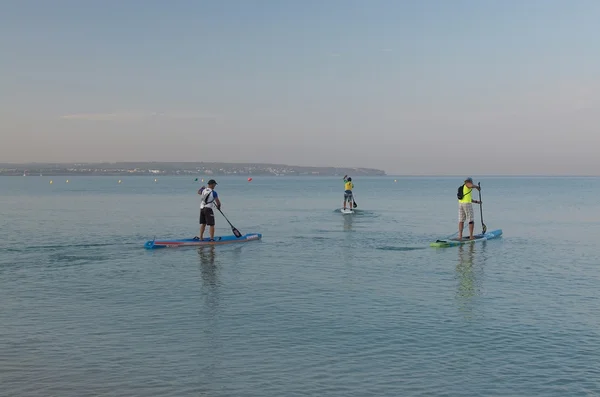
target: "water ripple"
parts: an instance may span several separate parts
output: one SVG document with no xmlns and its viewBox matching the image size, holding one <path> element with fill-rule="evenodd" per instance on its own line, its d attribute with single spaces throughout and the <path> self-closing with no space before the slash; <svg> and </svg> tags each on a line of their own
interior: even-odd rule
<svg viewBox="0 0 600 397">
<path fill-rule="evenodd" d="M 430 181 L 410 180 L 390 185 L 387 179 L 376 180 L 360 198 L 363 211 L 348 217 L 332 211 L 340 196 L 327 186 L 328 179 L 304 181 L 323 194 L 308 202 L 298 197 L 297 184 L 278 179 L 272 188 L 224 178 L 222 195 L 230 206 L 226 216 L 241 230 L 263 231 L 263 241 L 244 245 L 151 251 L 141 248 L 144 241 L 153 237 L 185 236 L 197 234 L 197 202 L 188 180 L 163 178 L 159 187 L 138 178 L 132 191 L 126 182 L 120 194 L 111 180 L 110 191 L 102 193 L 102 179 L 93 179 L 92 194 L 39 191 L 41 186 L 19 187 L 24 193 L 0 195 L 3 226 L 11 231 L 0 246 L 0 395 L 13 396 L 349 396 L 600 396 L 600 319 L 598 315 L 600 271 L 594 222 L 573 224 L 566 215 L 553 216 L 565 187 L 540 186 L 531 180 L 520 198 L 503 197 L 497 204 L 489 194 L 485 223 L 504 225 L 504 238 L 464 247 L 435 250 L 428 247 L 430 240 L 454 232 L 455 203 L 432 193 Z M 494 181 L 502 192 L 523 184 L 510 179 Z M 591 204 L 587 209 L 591 220 L 600 215 L 600 207 Z M 230 233 L 229 226 L 218 217 L 218 233 Z M 520 199 L 538 203 L 534 211 L 527 211 Z M 236 198 L 232 184 L 245 191 L 243 198 Z"/>
</svg>

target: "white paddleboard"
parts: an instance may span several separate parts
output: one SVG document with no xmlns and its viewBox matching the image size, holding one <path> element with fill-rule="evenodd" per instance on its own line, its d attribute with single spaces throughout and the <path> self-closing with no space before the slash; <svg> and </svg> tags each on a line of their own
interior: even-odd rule
<svg viewBox="0 0 600 397">
<path fill-rule="evenodd" d="M 344 214 L 350 214 L 354 213 L 354 211 L 350 209 L 340 209 L 341 213 Z"/>
</svg>

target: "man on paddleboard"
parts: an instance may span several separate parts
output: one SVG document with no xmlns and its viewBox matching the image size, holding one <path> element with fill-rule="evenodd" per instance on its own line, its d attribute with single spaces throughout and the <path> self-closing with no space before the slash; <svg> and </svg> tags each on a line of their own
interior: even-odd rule
<svg viewBox="0 0 600 397">
<path fill-rule="evenodd" d="M 344 194 L 343 209 L 346 210 L 346 203 L 348 203 L 349 207 L 349 209 L 352 209 L 353 197 L 352 190 L 354 186 L 352 182 L 352 178 L 345 175 L 343 179 L 345 184 L 344 185 L 344 190 L 345 188 Z"/>
<path fill-rule="evenodd" d="M 468 219 L 470 239 L 474 239 L 473 233 L 474 231 L 474 215 L 472 203 L 481 204 L 481 201 L 472 199 L 471 194 L 472 190 L 475 189 L 480 190 L 479 186 L 474 185 L 472 178 L 468 177 L 464 182 L 464 183 L 458 190 L 457 194 L 459 206 L 458 216 L 459 214 L 458 233 L 458 241 L 462 240 L 462 233 L 464 225 L 464 221 Z"/>
<path fill-rule="evenodd" d="M 200 206 L 200 231 L 199 236 L 194 237 L 194 240 L 203 240 L 203 237 L 206 225 L 210 226 L 209 227 L 210 241 L 214 241 L 215 220 L 214 211 L 215 206 L 219 211 L 221 207 L 221 203 L 217 193 L 214 189 L 217 183 L 214 179 L 210 179 L 207 184 L 208 187 L 201 187 L 198 193 L 202 198 Z"/>
</svg>

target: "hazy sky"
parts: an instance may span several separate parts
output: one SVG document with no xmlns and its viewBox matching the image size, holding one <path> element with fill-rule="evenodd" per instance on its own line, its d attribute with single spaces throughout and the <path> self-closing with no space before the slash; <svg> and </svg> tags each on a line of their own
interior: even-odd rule
<svg viewBox="0 0 600 397">
<path fill-rule="evenodd" d="M 0 7 L 0 162 L 57 161 L 228 161 L 273 162 L 302 165 L 374 167 L 401 174 L 600 174 L 600 7 L 599 0 L 437 0 L 295 0 L 240 0 L 234 1 L 128 0 L 3 0 Z"/>
</svg>

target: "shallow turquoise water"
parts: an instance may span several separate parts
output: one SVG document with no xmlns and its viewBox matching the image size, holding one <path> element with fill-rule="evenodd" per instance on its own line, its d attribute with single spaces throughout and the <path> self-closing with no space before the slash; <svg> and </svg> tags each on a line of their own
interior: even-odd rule
<svg viewBox="0 0 600 397">
<path fill-rule="evenodd" d="M 503 228 L 503 238 L 464 247 L 436 249 L 427 246 L 432 240 L 455 233 L 457 212 L 455 194 L 460 178 L 355 178 L 355 197 L 361 213 L 340 215 L 343 184 L 335 178 L 255 178 L 250 184 L 243 178 L 217 177 L 224 213 L 241 232 L 263 232 L 263 241 L 239 245 L 149 251 L 142 248 L 147 239 L 189 237 L 197 234 L 199 202 L 193 178 L 95 177 L 55 177 L 0 177 L 0 302 L 0 396 L 290 396 L 301 395 L 354 396 L 385 395 L 420 396 L 600 396 L 600 304 L 599 300 L 600 178 L 482 178 L 483 219 L 489 229 Z M 217 234 L 231 234 L 226 221 L 217 214 Z M 480 231 L 480 216 L 476 212 L 476 231 Z"/>
</svg>

